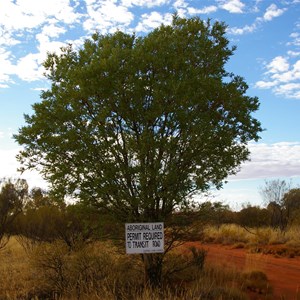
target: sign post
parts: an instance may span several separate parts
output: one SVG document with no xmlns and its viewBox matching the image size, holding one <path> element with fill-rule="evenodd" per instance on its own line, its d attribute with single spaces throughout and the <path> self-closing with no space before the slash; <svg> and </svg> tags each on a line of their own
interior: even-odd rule
<svg viewBox="0 0 300 300">
<path fill-rule="evenodd" d="M 164 223 L 126 223 L 125 226 L 126 253 L 129 254 L 157 253 L 164 253 Z"/>
</svg>

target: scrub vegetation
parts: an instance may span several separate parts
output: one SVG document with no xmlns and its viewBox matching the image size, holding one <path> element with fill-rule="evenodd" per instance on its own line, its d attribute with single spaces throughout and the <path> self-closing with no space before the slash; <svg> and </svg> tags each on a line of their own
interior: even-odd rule
<svg viewBox="0 0 300 300">
<path fill-rule="evenodd" d="M 24 191 L 26 185 L 23 181 L 22 201 L 14 202 L 21 206 L 21 210 L 15 215 L 14 220 L 7 225 L 5 234 L 7 243 L 0 252 L 0 299 L 194 299 L 254 299 L 253 295 L 272 300 L 272 288 L 265 273 L 255 269 L 245 272 L 241 270 L 224 268 L 207 261 L 207 251 L 202 247 L 211 243 L 223 244 L 232 248 L 241 248 L 250 253 L 261 253 L 275 256 L 292 258 L 300 255 L 300 232 L 297 218 L 291 217 L 283 232 L 280 225 L 272 227 L 272 212 L 264 208 L 246 206 L 239 211 L 232 211 L 229 207 L 218 202 L 205 202 L 190 211 L 177 211 L 168 222 L 178 231 L 168 231 L 168 225 L 165 231 L 166 245 L 171 245 L 171 250 L 166 252 L 163 256 L 162 284 L 155 288 L 148 285 L 145 279 L 145 267 L 139 255 L 125 255 L 124 224 L 118 222 L 99 208 L 95 207 L 88 208 L 79 203 L 69 205 L 59 201 L 40 189 L 36 188 L 29 192 Z M 20 182 L 9 181 L 10 189 L 20 189 Z M 7 194 L 7 186 L 3 183 L 0 200 Z M 270 217 L 265 219 L 263 224 L 259 214 Z M 191 241 L 196 242 L 197 247 L 191 245 Z M 291 189 L 293 197 L 296 189 Z M 246 214 L 250 219 L 245 219 Z"/>
</svg>

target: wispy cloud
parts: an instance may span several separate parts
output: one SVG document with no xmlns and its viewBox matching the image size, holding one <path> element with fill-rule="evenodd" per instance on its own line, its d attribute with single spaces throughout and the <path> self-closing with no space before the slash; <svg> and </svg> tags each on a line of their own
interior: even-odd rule
<svg viewBox="0 0 300 300">
<path fill-rule="evenodd" d="M 0 48 L 0 67 L 1 65 L 0 72 L 0 83 L 3 87 L 7 87 L 9 83 L 12 83 L 13 81 L 10 76 L 15 72 L 15 67 L 12 63 L 11 61 L 11 57 L 12 53 L 3 49 Z"/>
<path fill-rule="evenodd" d="M 265 64 L 264 80 L 257 81 L 254 87 L 264 89 L 271 89 L 277 95 L 283 96 L 289 98 L 300 99 L 300 60 L 293 59 L 298 56 L 293 52 L 288 52 L 286 56 L 278 56 L 271 60 L 269 63 Z"/>
<path fill-rule="evenodd" d="M 233 35 L 241 35 L 254 32 L 255 31 L 260 27 L 262 23 L 273 21 L 271 20 L 282 15 L 286 10 L 286 8 L 279 8 L 274 4 L 269 5 L 266 10 L 263 15 L 264 16 L 258 17 L 256 18 L 253 23 L 249 25 L 245 25 L 244 27 L 233 27 L 228 30 L 229 33 Z"/>
<path fill-rule="evenodd" d="M 263 143 L 253 144 L 248 145 L 251 152 L 251 160 L 245 163 L 241 166 L 241 170 L 237 175 L 229 177 L 232 179 L 255 179 L 259 178 L 280 177 L 287 177 L 300 176 L 300 142 L 279 142 L 281 143 L 267 144 Z"/>
<path fill-rule="evenodd" d="M 146 7 L 150 8 L 163 5 L 168 4 L 172 1 L 168 0 L 122 0 L 121 3 L 123 6 L 128 7 L 137 6 L 142 7 Z"/>
<path fill-rule="evenodd" d="M 275 95 L 292 99 L 300 99 L 300 32 L 299 34 L 300 27 L 300 23 L 296 22 L 294 25 L 294 30 L 289 36 L 289 40 L 285 46 L 289 48 L 284 55 L 279 55 L 270 60 L 265 62 L 262 64 L 264 72 L 261 79 L 255 83 L 255 87 L 261 89 L 271 89 Z M 262 19 L 265 21 L 269 21 L 274 18 L 279 16 L 284 13 L 286 9 L 278 9 L 275 4 L 269 6 Z"/>
<path fill-rule="evenodd" d="M 262 143 L 252 143 L 248 146 L 251 152 L 251 160 L 244 163 L 241 167 L 241 171 L 236 175 L 228 177 L 230 181 L 235 180 L 246 180 L 263 179 L 277 177 L 296 177 L 300 176 L 300 142 L 283 142 L 279 143 L 270 144 Z M 20 148 L 5 150 L 0 150 L 0 163 L 1 167 L 0 172 L 0 177 L 15 177 L 20 175 L 17 171 L 19 165 L 15 158 Z M 21 176 L 26 179 L 33 185 L 44 185 L 46 184 L 37 172 L 27 172 Z"/>
</svg>

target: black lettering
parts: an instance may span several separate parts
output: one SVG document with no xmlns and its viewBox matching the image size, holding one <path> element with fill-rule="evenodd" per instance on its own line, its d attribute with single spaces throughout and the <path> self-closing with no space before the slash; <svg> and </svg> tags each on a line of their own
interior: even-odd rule
<svg viewBox="0 0 300 300">
<path fill-rule="evenodd" d="M 141 240 L 141 233 L 127 233 L 127 240 Z"/>
<path fill-rule="evenodd" d="M 133 243 L 133 248 L 146 248 L 148 247 L 148 243 L 150 242 L 147 241 L 135 241 L 131 242 Z"/>
<path fill-rule="evenodd" d="M 143 240 L 149 240 L 162 239 L 163 237 L 163 236 L 162 232 L 144 232 L 143 235 Z"/>
</svg>

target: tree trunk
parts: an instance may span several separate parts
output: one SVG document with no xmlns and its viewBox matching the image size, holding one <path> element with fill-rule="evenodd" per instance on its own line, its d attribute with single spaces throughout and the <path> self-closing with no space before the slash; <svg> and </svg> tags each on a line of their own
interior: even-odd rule
<svg viewBox="0 0 300 300">
<path fill-rule="evenodd" d="M 143 254 L 142 257 L 144 263 L 145 277 L 145 286 L 147 286 L 151 288 L 157 288 L 161 287 L 162 283 L 162 272 L 163 258 L 163 254 L 149 253 L 147 254 Z"/>
</svg>

